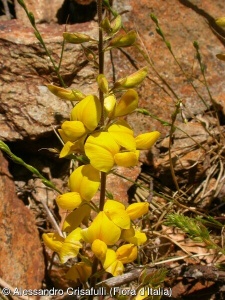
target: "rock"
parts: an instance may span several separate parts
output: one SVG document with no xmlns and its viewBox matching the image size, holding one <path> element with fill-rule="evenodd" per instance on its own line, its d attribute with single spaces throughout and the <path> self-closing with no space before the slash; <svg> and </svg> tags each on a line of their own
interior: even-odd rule
<svg viewBox="0 0 225 300">
<path fill-rule="evenodd" d="M 0 246 L 0 255 L 1 259 L 0 270 L 0 277 L 11 286 L 26 289 L 36 289 L 41 288 L 44 277 L 45 270 L 43 254 L 35 219 L 31 212 L 22 202 L 16 195 L 12 177 L 8 170 L 8 163 L 0 151 L 0 200 L 0 235 L 1 239 Z"/>
<path fill-rule="evenodd" d="M 50 1 L 46 0 L 35 0 L 37 1 L 31 0 L 25 0 L 24 3 L 26 4 L 28 11 L 32 12 L 33 13 L 37 23 L 42 23 L 47 22 L 47 23 L 51 22 L 56 21 L 56 16 L 57 12 L 63 4 L 63 0 L 54 0 Z M 15 3 L 15 8 L 16 18 L 20 20 L 25 24 L 30 24 L 26 14 L 24 10 L 16 0 Z"/>
<path fill-rule="evenodd" d="M 13 20 L 0 23 L 0 62 L 2 70 L 0 76 L 0 91 L 1 95 L 0 112 L 0 139 L 11 141 L 27 138 L 32 139 L 45 135 L 52 131 L 54 126 L 61 124 L 62 120 L 69 117 L 70 111 L 72 107 L 70 103 L 60 100 L 48 91 L 46 84 L 53 82 L 57 84 L 57 80 L 50 61 L 45 52 L 36 39 L 31 28 L 24 26 L 19 20 Z M 68 86 L 83 90 L 82 85 L 86 84 L 85 92 L 89 93 L 94 90 L 96 83 L 94 76 L 94 71 L 88 66 L 83 69 L 87 62 L 80 49 L 79 45 L 66 44 L 61 69 L 61 74 Z M 58 63 L 60 58 L 62 38 L 62 34 L 65 29 L 64 26 L 40 24 L 39 29 L 54 60 Z M 67 30 L 71 32 L 76 31 L 86 32 L 91 35 L 95 35 L 97 29 L 93 28 L 93 24 L 80 24 L 78 25 L 68 25 Z"/>
</svg>

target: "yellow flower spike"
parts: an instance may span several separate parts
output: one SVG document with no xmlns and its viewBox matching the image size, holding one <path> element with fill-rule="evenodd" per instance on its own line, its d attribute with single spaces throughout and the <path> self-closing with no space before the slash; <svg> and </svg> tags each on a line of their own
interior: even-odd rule
<svg viewBox="0 0 225 300">
<path fill-rule="evenodd" d="M 81 232 L 81 228 L 77 228 L 69 234 L 65 239 L 63 244 L 59 252 L 58 252 L 60 259 L 61 263 L 63 263 L 67 262 L 68 259 L 76 257 L 78 254 L 81 247 L 82 249 L 82 243 L 79 241 L 82 239 Z"/>
<path fill-rule="evenodd" d="M 118 248 L 116 252 L 117 258 L 120 261 L 124 264 L 125 263 L 129 263 L 134 261 L 137 257 L 137 252 L 138 254 L 137 248 L 138 247 L 132 244 L 126 244 Z"/>
<path fill-rule="evenodd" d="M 96 239 L 92 244 L 91 248 L 96 257 L 102 262 L 106 259 L 105 258 L 107 250 L 108 249 L 106 244 L 102 241 L 98 239 Z"/>
<path fill-rule="evenodd" d="M 67 139 L 72 142 L 76 141 L 78 139 L 87 133 L 87 131 L 83 123 L 79 121 L 65 121 L 61 126 L 64 133 Z"/>
<path fill-rule="evenodd" d="M 128 206 L 126 210 L 131 220 L 133 220 L 139 218 L 145 214 L 148 213 L 149 207 L 149 203 L 147 202 L 141 202 L 137 203 L 134 203 Z"/>
<path fill-rule="evenodd" d="M 89 228 L 82 230 L 82 234 L 83 238 L 86 242 L 92 243 L 95 241 L 94 240 L 98 239 L 104 242 L 108 245 L 114 245 L 118 240 L 120 236 L 121 232 L 120 228 L 113 223 L 106 215 L 105 213 L 101 211 L 97 216 L 89 227 Z"/>
<path fill-rule="evenodd" d="M 112 94 L 104 98 L 104 107 L 106 115 L 107 116 L 110 118 L 113 112 L 116 105 L 116 99 L 114 94 Z"/>
<path fill-rule="evenodd" d="M 136 91 L 132 89 L 130 89 L 124 93 L 116 106 L 113 116 L 113 118 L 124 116 L 128 114 L 131 114 L 138 106 L 138 95 Z"/>
<path fill-rule="evenodd" d="M 121 79 L 116 82 L 113 88 L 115 90 L 122 90 L 136 87 L 137 86 L 144 80 L 147 75 L 148 71 L 148 69 L 149 68 L 145 67 L 141 69 L 140 69 L 136 72 L 126 77 Z"/>
<path fill-rule="evenodd" d="M 64 221 L 62 230 L 65 232 L 70 232 L 74 230 L 78 227 L 79 227 L 82 222 L 84 222 L 85 218 L 89 217 L 90 215 L 91 209 L 90 205 L 86 202 L 83 201 L 79 207 L 74 211 L 69 214 Z"/>
<path fill-rule="evenodd" d="M 130 228 L 130 219 L 128 215 L 125 210 L 125 206 L 121 203 L 115 200 L 107 200 L 105 203 L 103 211 L 111 221 L 113 221 L 114 224 L 123 229 L 127 229 Z"/>
<path fill-rule="evenodd" d="M 76 192 L 80 194 L 82 199 L 89 201 L 91 200 L 98 190 L 100 183 L 100 175 L 99 171 L 95 169 L 92 165 L 88 164 L 89 165 L 84 165 L 79 167 L 74 171 L 72 173 L 69 178 L 69 187 L 72 192 Z"/>
<path fill-rule="evenodd" d="M 151 148 L 160 136 L 160 133 L 157 131 L 153 131 L 153 132 L 141 134 L 139 135 L 135 138 L 136 144 L 136 148 L 140 150 L 147 150 Z"/>
<path fill-rule="evenodd" d="M 137 246 L 139 246 L 145 243 L 147 240 L 146 234 L 140 231 L 142 230 L 138 229 L 135 229 L 135 231 L 132 227 L 131 229 L 123 230 L 121 235 L 121 239 L 123 239 L 127 242 L 128 242 Z"/>
<path fill-rule="evenodd" d="M 54 95 L 64 100 L 75 101 L 79 101 L 86 97 L 87 96 L 77 90 L 69 90 L 56 86 L 50 84 L 46 86 Z"/>
<path fill-rule="evenodd" d="M 56 200 L 58 206 L 63 209 L 68 210 L 73 210 L 79 206 L 82 201 L 80 194 L 76 192 L 69 192 L 58 196 Z"/>
<path fill-rule="evenodd" d="M 225 27 L 225 17 L 222 17 L 215 20 L 215 21 L 217 25 L 221 27 Z"/>
<path fill-rule="evenodd" d="M 62 238 L 58 233 L 44 233 L 42 236 L 44 242 L 47 247 L 51 249 L 51 250 L 55 252 L 59 252 L 61 250 L 64 240 L 63 236 Z"/>
<path fill-rule="evenodd" d="M 104 74 L 99 74 L 97 78 L 97 81 L 99 89 L 105 94 L 109 93 L 108 92 L 108 82 Z"/>
<path fill-rule="evenodd" d="M 106 257 L 104 263 L 103 262 L 103 267 L 105 270 L 107 272 L 113 275 L 114 276 L 118 276 L 122 274 L 123 274 L 124 268 L 123 263 L 117 259 L 117 256 L 115 251 L 111 249 L 108 249 L 106 253 Z"/>
<path fill-rule="evenodd" d="M 81 283 L 85 283 L 91 275 L 92 273 L 92 267 L 84 262 L 80 262 L 78 263 L 77 263 L 70 268 L 65 277 L 70 280 L 76 281 L 80 281 Z"/>
<path fill-rule="evenodd" d="M 110 171 L 114 165 L 114 155 L 119 152 L 120 148 L 119 146 L 114 140 L 108 132 L 100 132 L 102 133 L 97 133 L 90 135 L 86 141 L 84 148 L 87 156 L 90 160 L 91 165 L 96 169 L 103 172 L 107 172 L 106 173 Z"/>
<path fill-rule="evenodd" d="M 114 157 L 115 163 L 119 166 L 128 167 L 132 167 L 137 165 L 139 156 L 139 151 L 134 151 L 136 152 L 123 152 L 115 154 Z"/>
<path fill-rule="evenodd" d="M 121 146 L 130 151 L 135 151 L 136 149 L 136 144 L 135 139 L 133 136 L 134 134 L 132 130 L 128 124 L 123 120 L 120 120 L 109 126 L 108 131 L 115 141 Z"/>
<path fill-rule="evenodd" d="M 89 131 L 92 131 L 97 127 L 101 117 L 101 105 L 99 100 L 96 96 L 92 95 L 89 95 L 81 101 L 72 109 L 71 116 L 71 120 L 74 121 L 81 121 L 84 125 Z"/>
</svg>

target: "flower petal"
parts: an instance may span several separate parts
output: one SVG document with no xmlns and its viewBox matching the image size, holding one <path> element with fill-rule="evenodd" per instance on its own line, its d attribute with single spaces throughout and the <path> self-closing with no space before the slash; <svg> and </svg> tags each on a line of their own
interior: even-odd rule
<svg viewBox="0 0 225 300">
<path fill-rule="evenodd" d="M 123 263 L 129 263 L 134 261 L 137 257 L 137 247 L 135 245 L 131 244 L 125 244 L 117 249 L 116 253 L 117 255 L 117 259 Z"/>
<path fill-rule="evenodd" d="M 133 220 L 139 218 L 143 215 L 147 213 L 148 213 L 149 205 L 149 203 L 145 202 L 140 202 L 138 203 L 134 203 L 128 206 L 126 210 L 131 220 Z"/>
<path fill-rule="evenodd" d="M 71 120 L 77 121 L 81 121 L 89 131 L 92 131 L 97 127 L 100 120 L 101 114 L 101 105 L 99 100 L 96 96 L 92 95 L 89 95 L 86 97 L 77 104 L 73 109 L 71 113 Z"/>
<path fill-rule="evenodd" d="M 136 149 L 136 144 L 135 139 L 133 136 L 134 134 L 130 127 L 125 121 L 121 120 L 119 120 L 108 128 L 108 131 L 115 141 L 121 146 L 130 151 L 135 151 Z"/>
<path fill-rule="evenodd" d="M 73 142 L 79 138 L 86 134 L 86 129 L 83 123 L 79 121 L 65 121 L 61 126 L 63 131 L 65 135 L 68 139 L 69 141 Z"/>
<path fill-rule="evenodd" d="M 139 156 L 139 151 L 134 151 L 136 152 L 123 152 L 115 154 L 114 159 L 116 164 L 120 166 L 127 167 L 132 167 L 137 165 Z"/>
<path fill-rule="evenodd" d="M 96 169 L 103 172 L 109 172 L 112 168 L 114 165 L 114 155 L 119 152 L 120 148 L 119 146 L 114 140 L 108 132 L 103 132 L 99 133 L 96 133 L 89 136 L 84 146 L 86 155 L 90 160 L 91 165 Z"/>
<path fill-rule="evenodd" d="M 62 238 L 58 233 L 44 233 L 42 236 L 44 242 L 47 247 L 51 249 L 51 250 L 55 252 L 59 252 L 62 247 L 64 240 L 63 236 Z"/>
<path fill-rule="evenodd" d="M 62 230 L 65 232 L 70 232 L 76 229 L 85 219 L 86 218 L 90 216 L 91 209 L 90 205 L 86 202 L 83 201 L 79 208 L 69 214 L 64 221 Z"/>
<path fill-rule="evenodd" d="M 80 241 L 82 237 L 81 236 L 81 228 L 77 228 L 68 235 L 64 241 L 62 247 L 59 252 L 59 255 L 61 263 L 65 263 L 68 259 L 73 258 L 77 256 L 79 252 L 79 249 L 82 248 L 82 245 Z"/>
<path fill-rule="evenodd" d="M 121 238 L 130 243 L 135 245 L 139 246 L 145 243 L 147 239 L 146 234 L 140 231 L 142 230 L 138 229 L 135 229 L 135 231 L 132 227 L 132 229 L 124 230 L 122 231 Z"/>
<path fill-rule="evenodd" d="M 76 192 L 69 192 L 58 196 L 56 200 L 58 206 L 63 209 L 69 210 L 73 210 L 79 206 L 82 200 L 80 194 Z"/>
<path fill-rule="evenodd" d="M 123 229 L 127 229 L 130 228 L 130 219 L 128 215 L 125 210 L 125 206 L 121 203 L 117 201 L 113 200 L 107 200 L 104 206 L 104 211 L 108 218 L 113 221 L 114 224 Z"/>
<path fill-rule="evenodd" d="M 70 176 L 69 181 L 69 186 L 72 192 L 76 192 L 80 194 L 82 199 L 89 201 L 91 200 L 97 191 L 99 187 L 100 183 L 100 174 L 92 165 L 88 164 L 89 165 L 85 165 L 78 167 L 75 171 L 74 170 Z"/>
<path fill-rule="evenodd" d="M 122 262 L 117 259 L 117 256 L 114 250 L 110 249 L 108 249 L 106 253 L 106 257 L 105 260 L 103 264 L 103 268 L 104 268 L 106 272 L 110 273 L 114 276 L 118 276 L 122 274 L 124 270 L 124 267 Z"/>
<path fill-rule="evenodd" d="M 102 241 L 98 239 L 96 239 L 92 244 L 91 248 L 96 257 L 102 262 L 106 259 L 105 258 L 107 250 L 107 245 Z"/>
<path fill-rule="evenodd" d="M 97 216 L 92 223 L 89 228 L 83 230 L 82 233 L 83 239 L 87 242 L 92 243 L 95 241 L 94 240 L 98 239 L 104 242 L 108 245 L 114 245 L 118 240 L 120 236 L 121 232 L 121 231 L 118 226 L 117 226 L 106 216 L 104 212 L 100 212 Z"/>
<path fill-rule="evenodd" d="M 139 135 L 135 138 L 136 144 L 136 148 L 140 150 L 147 150 L 151 148 L 160 136 L 160 133 L 157 131 L 153 131 L 153 132 L 141 134 Z"/>
<path fill-rule="evenodd" d="M 124 93 L 116 106 L 113 116 L 114 118 L 119 117 L 132 113 L 138 106 L 138 95 L 136 91 L 132 89 L 130 89 Z"/>
</svg>

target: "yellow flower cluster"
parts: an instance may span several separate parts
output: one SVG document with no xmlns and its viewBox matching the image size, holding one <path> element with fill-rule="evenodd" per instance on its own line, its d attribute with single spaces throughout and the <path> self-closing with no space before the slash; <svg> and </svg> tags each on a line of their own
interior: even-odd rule
<svg viewBox="0 0 225 300">
<path fill-rule="evenodd" d="M 74 265 L 67 274 L 67 278 L 84 282 L 92 275 L 93 256 L 98 259 L 103 269 L 114 276 L 122 274 L 124 270 L 124 264 L 135 261 L 138 253 L 138 247 L 147 241 L 146 235 L 140 229 L 135 227 L 133 221 L 140 218 L 148 212 L 149 205 L 147 202 L 130 204 L 127 208 L 120 201 L 107 199 L 101 211 L 96 210 L 94 219 L 90 222 L 91 211 L 93 207 L 92 200 L 101 185 L 101 173 L 108 174 L 115 166 L 132 167 L 138 163 L 140 150 L 149 150 L 161 134 L 157 131 L 146 133 L 135 136 L 132 129 L 123 117 L 134 112 L 138 105 L 138 93 L 132 88 L 141 82 L 147 74 L 145 67 L 135 73 L 116 82 L 113 88 L 109 90 L 108 83 L 104 75 L 100 74 L 97 79 L 98 85 L 104 96 L 103 104 L 96 95 L 85 95 L 78 91 L 71 91 L 50 85 L 49 89 L 58 96 L 67 100 L 77 100 L 78 102 L 72 110 L 70 120 L 63 123 L 59 132 L 64 144 L 59 157 L 82 155 L 85 159 L 85 165 L 80 166 L 73 171 L 69 178 L 69 192 L 59 195 L 56 200 L 59 207 L 70 212 L 64 221 L 62 229 L 65 236 L 61 236 L 57 233 L 48 233 L 43 235 L 44 242 L 49 248 L 58 253 L 61 262 L 65 263 L 70 258 L 78 257 L 79 262 Z M 122 90 L 126 90 L 117 102 L 115 93 Z M 93 254 L 85 252 L 89 244 Z"/>
</svg>

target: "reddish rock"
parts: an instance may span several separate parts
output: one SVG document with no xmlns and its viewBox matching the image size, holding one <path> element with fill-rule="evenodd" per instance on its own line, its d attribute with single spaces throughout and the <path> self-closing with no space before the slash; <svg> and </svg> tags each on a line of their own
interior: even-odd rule
<svg viewBox="0 0 225 300">
<path fill-rule="evenodd" d="M 33 289 L 41 287 L 45 271 L 43 252 L 37 228 L 35 224 L 35 218 L 29 210 L 16 195 L 13 181 L 8 169 L 8 164 L 0 151 L 0 154 L 0 216 L 0 255 L 1 259 L 0 270 L 0 277 L 11 286 L 26 289 Z"/>
</svg>

